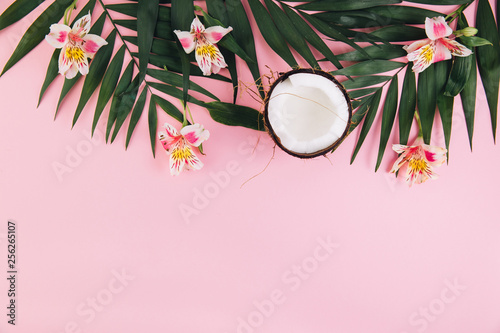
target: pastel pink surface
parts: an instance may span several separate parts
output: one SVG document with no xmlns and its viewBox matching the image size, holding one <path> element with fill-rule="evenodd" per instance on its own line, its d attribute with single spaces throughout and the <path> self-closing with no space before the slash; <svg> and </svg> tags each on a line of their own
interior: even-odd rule
<svg viewBox="0 0 500 333">
<path fill-rule="evenodd" d="M 214 123 L 204 109 L 192 106 L 195 119 L 210 131 L 210 137 L 204 144 L 203 169 L 170 177 L 168 157 L 158 142 L 154 160 L 149 145 L 146 111 L 140 121 L 127 152 L 124 148 L 125 136 L 122 132 L 111 146 L 104 143 L 106 108 L 93 139 L 89 134 L 97 96 L 93 96 L 74 129 L 70 130 L 82 83 L 63 101 L 56 122 L 53 118 L 63 80 L 59 76 L 36 109 L 38 95 L 53 48 L 44 43 L 0 78 L 0 258 L 0 269 L 7 274 L 6 232 L 8 218 L 17 222 L 18 234 L 17 326 L 7 325 L 7 279 L 0 281 L 0 300 L 4 313 L 0 322 L 0 332 L 85 332 L 288 333 L 292 332 L 399 333 L 498 333 L 500 329 L 500 232 L 498 198 L 500 154 L 493 142 L 486 100 L 482 87 L 478 91 L 473 153 L 469 147 L 464 117 L 458 99 L 455 108 L 449 164 L 436 169 L 441 178 L 408 188 L 402 179 L 388 173 L 397 156 L 389 147 L 398 140 L 392 135 L 380 170 L 374 174 L 381 122 L 378 117 L 353 166 L 348 164 L 359 132 L 350 136 L 332 156 L 306 161 L 296 159 L 278 150 L 264 173 L 260 173 L 273 155 L 273 145 L 266 134 Z M 0 32 L 0 63 L 3 67 L 24 32 L 39 12 Z M 289 68 L 267 48 L 259 34 L 255 34 L 262 73 L 268 73 L 267 65 L 278 72 Z M 197 81 L 225 101 L 231 101 L 232 89 L 201 78 Z M 432 144 L 444 146 L 438 120 Z M 242 63 L 238 63 L 244 82 L 253 81 Z M 255 108 L 260 107 L 244 94 L 241 101 Z M 159 124 L 174 121 L 160 112 Z M 71 171 L 57 172 L 62 164 Z M 0 12 L 10 4 L 2 1 Z"/>
</svg>

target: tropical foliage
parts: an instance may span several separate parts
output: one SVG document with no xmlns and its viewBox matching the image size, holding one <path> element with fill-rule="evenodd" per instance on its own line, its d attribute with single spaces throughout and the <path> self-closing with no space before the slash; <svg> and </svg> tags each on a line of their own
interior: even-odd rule
<svg viewBox="0 0 500 333">
<path fill-rule="evenodd" d="M 94 93 L 98 95 L 92 126 L 93 132 L 107 104 L 111 101 L 110 111 L 106 123 L 106 140 L 113 142 L 128 118 L 126 147 L 143 112 L 147 108 L 150 139 L 154 155 L 157 135 L 157 106 L 180 123 L 185 122 L 184 109 L 190 103 L 206 108 L 214 120 L 224 124 L 264 130 L 261 113 L 253 108 L 236 104 L 239 74 L 236 69 L 236 57 L 243 59 L 259 87 L 261 78 L 253 36 L 260 32 L 270 48 L 292 68 L 300 66 L 294 54 L 300 55 L 312 68 L 319 68 L 327 62 L 338 68 L 331 73 L 338 77 L 346 77 L 345 85 L 356 109 L 349 131 L 362 124 L 351 162 L 355 159 L 378 114 L 382 117 L 380 142 L 376 170 L 380 165 L 397 116 L 400 143 L 406 146 L 416 109 L 420 115 L 424 143 L 429 145 L 436 112 L 440 115 L 447 149 L 451 138 L 453 104 L 456 96 L 460 95 L 472 149 L 477 83 L 477 66 L 487 96 L 494 138 L 496 134 L 500 68 L 499 28 L 488 0 L 372 0 L 366 1 L 336 0 L 283 1 L 277 0 L 246 0 L 245 5 L 239 0 L 205 0 L 206 12 L 195 6 L 193 0 L 129 0 L 119 4 L 105 4 L 106 0 L 78 0 L 80 9 L 73 22 L 100 6 L 103 13 L 93 23 L 90 33 L 101 35 L 105 21 L 111 22 L 112 30 L 105 38 L 108 45 L 99 50 L 90 64 L 89 74 L 85 76 L 79 102 L 74 114 L 73 125 L 77 122 L 88 100 Z M 447 16 L 447 22 L 458 31 L 469 26 L 462 11 L 470 5 L 477 6 L 477 36 L 459 36 L 459 41 L 474 51 L 473 55 L 433 64 L 416 76 L 402 46 L 426 37 L 423 25 L 427 17 Z M 188 31 L 196 12 L 207 28 L 213 26 L 232 27 L 232 31 L 218 43 L 228 68 L 229 76 L 214 74 L 206 79 L 226 82 L 234 88 L 233 102 L 222 101 L 208 90 L 190 80 L 191 76 L 202 76 L 203 72 L 196 65 L 194 54 L 186 54 L 173 30 Z M 0 17 L 0 30 L 18 21 L 46 1 L 51 3 L 28 29 L 1 73 L 6 72 L 44 39 L 51 26 L 63 17 L 72 0 L 17 0 Z M 48 87 L 58 75 L 58 59 L 60 50 L 55 50 L 49 62 L 45 80 L 40 92 L 40 102 Z M 64 98 L 82 76 L 78 73 L 74 79 L 65 79 L 56 112 Z M 331 40 L 347 44 L 353 50 L 339 55 L 327 45 Z M 445 13 L 419 8 L 416 4 L 449 5 L 450 11 Z M 182 100 L 184 108 L 178 107 L 166 99 L 166 95 Z M 252 15 L 260 31 L 252 30 L 249 19 Z M 204 101 L 192 96 L 192 92 L 202 93 Z M 122 27 L 127 28 L 135 33 L 124 35 Z M 126 15 L 127 19 L 116 19 L 116 13 Z M 263 98 L 266 94 L 261 88 L 259 93 Z M 403 83 L 399 89 L 400 72 Z M 126 53 L 131 61 L 124 62 Z M 145 105 L 149 94 L 150 106 Z M 113 54 L 115 44 L 120 46 Z"/>
</svg>

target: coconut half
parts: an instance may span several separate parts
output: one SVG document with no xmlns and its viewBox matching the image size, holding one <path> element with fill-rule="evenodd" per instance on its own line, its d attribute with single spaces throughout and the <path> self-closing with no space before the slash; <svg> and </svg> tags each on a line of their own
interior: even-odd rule
<svg viewBox="0 0 500 333">
<path fill-rule="evenodd" d="M 333 76 L 328 73 L 311 69 L 297 69 L 283 74 L 273 83 L 266 97 L 264 115 L 266 127 L 272 138 L 280 148 L 291 155 L 301 158 L 311 158 L 323 155 L 332 150 L 344 139 L 348 132 L 352 115 L 352 106 L 348 95 L 345 89 Z"/>
</svg>

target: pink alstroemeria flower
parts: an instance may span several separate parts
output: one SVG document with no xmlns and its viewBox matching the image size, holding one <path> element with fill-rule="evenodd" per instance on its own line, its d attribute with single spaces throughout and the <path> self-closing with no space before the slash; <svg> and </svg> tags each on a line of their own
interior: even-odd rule
<svg viewBox="0 0 500 333">
<path fill-rule="evenodd" d="M 414 62 L 413 71 L 419 73 L 423 71 L 433 63 L 445 60 L 451 59 L 452 55 L 456 56 L 465 57 L 471 55 L 472 51 L 463 45 L 452 39 L 448 38 L 453 32 L 446 22 L 444 17 L 426 18 L 425 24 L 425 28 L 428 39 L 417 41 L 408 46 L 402 47 L 408 52 L 407 59 Z"/>
<path fill-rule="evenodd" d="M 233 30 L 232 27 L 224 28 L 221 26 L 213 26 L 206 29 L 197 16 L 196 16 L 191 25 L 191 31 L 184 31 L 176 30 L 174 31 L 186 53 L 188 54 L 195 50 L 195 57 L 198 64 L 204 75 L 208 76 L 212 73 L 217 74 L 221 68 L 227 67 L 223 56 L 218 48 L 215 44 L 221 40 L 226 34 Z"/>
<path fill-rule="evenodd" d="M 408 163 L 406 175 L 407 179 L 406 180 L 410 187 L 415 183 L 419 184 L 424 182 L 429 179 L 436 179 L 437 175 L 433 171 L 433 167 L 441 166 L 446 160 L 447 149 L 435 146 L 431 146 L 424 143 L 423 139 L 420 135 L 411 146 L 397 144 L 393 145 L 393 150 L 400 154 L 401 154 L 394 164 L 390 172 L 394 173 L 400 169 L 405 163 Z"/>
<path fill-rule="evenodd" d="M 64 75 L 69 79 L 74 78 L 79 71 L 83 75 L 88 74 L 89 70 L 88 58 L 92 59 L 101 46 L 108 44 L 104 39 L 99 36 L 92 34 L 88 34 L 91 26 L 91 17 L 90 13 L 76 21 L 72 28 L 64 24 L 52 24 L 50 28 L 50 33 L 45 38 L 50 45 L 56 48 L 62 48 L 59 57 L 58 66 L 59 64 L 59 73 Z"/>
<path fill-rule="evenodd" d="M 198 170 L 202 168 L 203 164 L 194 153 L 191 146 L 198 147 L 203 142 L 209 138 L 210 133 L 199 124 L 190 125 L 182 128 L 179 134 L 175 128 L 166 122 L 164 125 L 166 132 L 159 132 L 159 138 L 165 149 L 170 155 L 170 169 L 171 175 L 177 176 L 185 168 Z"/>
</svg>

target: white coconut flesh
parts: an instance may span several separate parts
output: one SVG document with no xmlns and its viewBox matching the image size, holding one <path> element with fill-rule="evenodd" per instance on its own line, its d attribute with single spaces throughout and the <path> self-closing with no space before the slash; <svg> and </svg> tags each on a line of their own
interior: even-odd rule
<svg viewBox="0 0 500 333">
<path fill-rule="evenodd" d="M 299 154 L 311 154 L 325 149 L 331 146 L 343 135 L 348 125 L 349 109 L 344 93 L 335 82 L 321 75 L 310 73 L 295 73 L 276 85 L 269 98 L 268 109 L 268 118 L 272 129 L 284 148 Z"/>
</svg>

